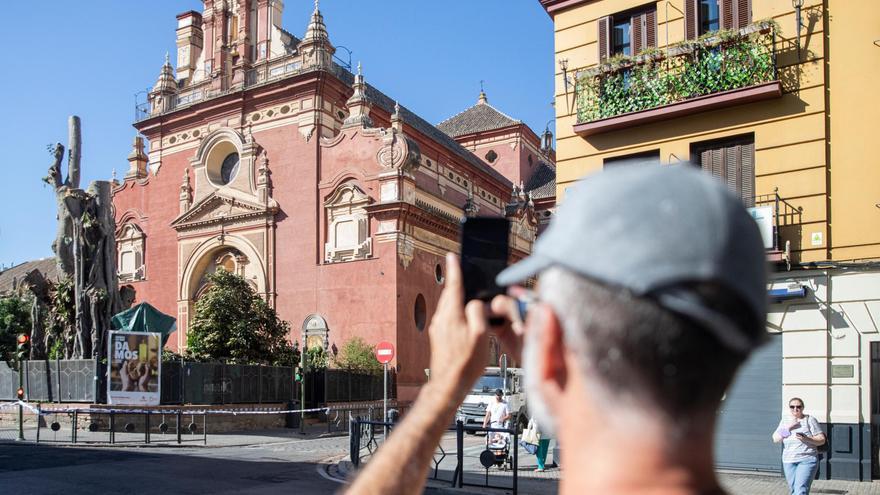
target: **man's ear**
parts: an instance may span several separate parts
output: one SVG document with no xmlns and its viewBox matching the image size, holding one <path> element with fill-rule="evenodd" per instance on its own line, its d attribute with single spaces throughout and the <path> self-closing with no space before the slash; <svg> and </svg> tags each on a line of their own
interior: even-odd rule
<svg viewBox="0 0 880 495">
<path fill-rule="evenodd" d="M 539 306 L 541 313 L 539 335 L 539 351 L 541 367 L 539 371 L 544 396 L 549 405 L 558 404 L 557 400 L 563 398 L 568 380 L 568 374 L 563 329 L 553 309 L 548 305 Z"/>
</svg>

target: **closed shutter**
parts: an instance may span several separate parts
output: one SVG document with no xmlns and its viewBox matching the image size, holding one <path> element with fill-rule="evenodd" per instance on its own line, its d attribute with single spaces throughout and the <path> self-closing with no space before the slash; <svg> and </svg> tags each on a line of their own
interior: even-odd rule
<svg viewBox="0 0 880 495">
<path fill-rule="evenodd" d="M 699 0 L 685 0 L 685 31 L 686 39 L 693 39 L 697 38 L 699 30 L 698 28 L 699 18 L 699 14 L 697 2 Z"/>
<path fill-rule="evenodd" d="M 657 28 L 656 11 L 652 9 L 645 13 L 645 32 L 646 48 L 650 47 L 652 48 L 657 46 L 656 35 Z"/>
<path fill-rule="evenodd" d="M 736 16 L 737 28 L 743 28 L 750 24 L 751 20 L 751 0 L 736 0 L 736 9 L 737 11 Z"/>
<path fill-rule="evenodd" d="M 740 29 L 747 26 L 751 20 L 751 0 L 719 0 L 719 8 L 721 19 L 721 27 L 724 29 Z"/>
<path fill-rule="evenodd" d="M 719 4 L 720 24 L 722 29 L 735 29 L 736 25 L 735 20 L 735 12 L 734 14 L 736 0 L 718 0 Z"/>
<path fill-rule="evenodd" d="M 611 18 L 607 16 L 602 18 L 598 19 L 598 39 L 599 61 L 601 62 L 610 57 L 610 42 L 609 38 Z"/>
<path fill-rule="evenodd" d="M 631 16 L 633 56 L 648 48 L 656 47 L 656 10 L 651 10 L 642 12 Z"/>
<path fill-rule="evenodd" d="M 780 406 L 782 402 L 782 337 L 779 333 L 769 336 L 767 343 L 753 353 L 740 369 L 733 384 L 729 387 L 721 402 L 718 412 L 715 431 L 715 459 L 717 467 L 728 469 L 765 471 L 779 474 L 782 448 L 768 439 L 770 434 L 778 425 L 781 416 Z"/>
<path fill-rule="evenodd" d="M 632 55 L 636 55 L 646 47 L 645 38 L 645 13 L 641 13 L 631 16 L 631 33 Z"/>
<path fill-rule="evenodd" d="M 753 206 L 754 198 L 754 143 L 745 143 L 701 151 L 700 154 L 701 168 L 726 184 L 730 190 L 736 193 L 743 199 L 747 206 Z"/>
<path fill-rule="evenodd" d="M 747 207 L 754 207 L 755 188 L 754 186 L 755 178 L 754 155 L 754 143 L 750 143 L 742 145 L 741 164 L 742 162 L 741 173 L 742 178 L 741 185 L 742 197 L 743 197 Z"/>
</svg>

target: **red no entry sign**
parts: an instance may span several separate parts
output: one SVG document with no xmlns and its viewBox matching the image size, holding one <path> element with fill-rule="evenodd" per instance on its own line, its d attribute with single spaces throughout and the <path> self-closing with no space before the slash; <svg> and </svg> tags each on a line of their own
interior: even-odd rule
<svg viewBox="0 0 880 495">
<path fill-rule="evenodd" d="M 386 364 L 392 361 L 394 357 L 395 353 L 393 344 L 387 341 L 383 341 L 377 344 L 375 353 L 377 358 L 378 362 L 382 364 Z"/>
</svg>

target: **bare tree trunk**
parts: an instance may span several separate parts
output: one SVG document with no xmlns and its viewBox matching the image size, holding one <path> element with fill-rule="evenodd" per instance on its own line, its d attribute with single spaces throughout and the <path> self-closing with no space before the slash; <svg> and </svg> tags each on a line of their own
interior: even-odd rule
<svg viewBox="0 0 880 495">
<path fill-rule="evenodd" d="M 98 181 L 91 183 L 87 191 L 79 189 L 81 165 L 81 135 L 79 118 L 73 115 L 69 120 L 68 176 L 66 181 L 61 181 L 61 162 L 65 147 L 56 143 L 53 153 L 55 159 L 46 180 L 55 188 L 58 211 L 58 230 L 53 245 L 61 275 L 73 281 L 75 313 L 73 328 L 64 328 L 66 357 L 75 359 L 103 357 L 104 345 L 112 316 L 123 309 L 119 291 L 116 264 L 115 219 L 113 214 L 111 194 L 112 184 L 106 181 Z"/>
</svg>

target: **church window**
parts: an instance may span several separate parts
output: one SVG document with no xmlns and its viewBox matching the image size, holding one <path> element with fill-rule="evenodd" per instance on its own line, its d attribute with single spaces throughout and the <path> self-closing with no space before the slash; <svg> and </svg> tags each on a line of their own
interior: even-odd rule
<svg viewBox="0 0 880 495">
<path fill-rule="evenodd" d="M 426 302 L 424 297 L 422 294 L 418 294 L 415 300 L 414 311 L 414 318 L 416 327 L 419 331 L 423 331 L 425 327 L 427 319 Z"/>
<path fill-rule="evenodd" d="M 224 160 L 221 166 L 221 182 L 225 185 L 232 181 L 238 171 L 240 162 L 238 153 L 229 153 Z"/>
<path fill-rule="evenodd" d="M 352 183 L 346 183 L 338 188 L 325 203 L 327 226 L 327 239 L 325 245 L 325 262 L 330 263 L 365 259 L 371 256 L 372 243 L 369 231 L 369 220 L 365 208 L 370 202 L 370 198 L 356 185 Z"/>
<path fill-rule="evenodd" d="M 145 279 L 144 268 L 144 259 L 145 237 L 143 233 L 138 226 L 132 223 L 127 223 L 122 228 L 117 238 L 117 250 L 118 256 L 117 265 L 117 270 L 120 281 L 135 281 Z"/>
<path fill-rule="evenodd" d="M 497 153 L 493 150 L 490 150 L 485 156 L 486 160 L 490 163 L 494 163 L 496 161 L 498 157 Z"/>
</svg>

